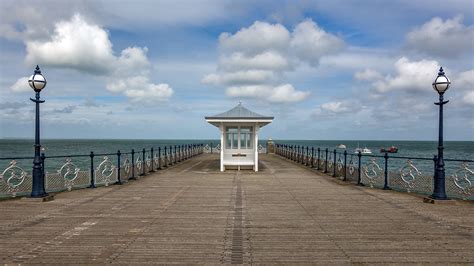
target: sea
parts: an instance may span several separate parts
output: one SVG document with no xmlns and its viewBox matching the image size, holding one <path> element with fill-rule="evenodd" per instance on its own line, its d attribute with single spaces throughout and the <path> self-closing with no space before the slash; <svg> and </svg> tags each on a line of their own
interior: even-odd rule
<svg viewBox="0 0 474 266">
<path fill-rule="evenodd" d="M 84 155 L 73 158 L 81 168 L 89 167 L 90 160 L 88 156 L 92 150 L 96 154 L 115 153 L 119 150 L 123 153 L 131 152 L 132 148 L 139 153 L 144 147 L 147 151 L 152 147 L 156 150 L 161 147 L 197 143 L 201 143 L 215 147 L 221 142 L 216 139 L 201 139 L 197 140 L 187 139 L 162 139 L 158 140 L 148 139 L 143 140 L 129 139 L 44 139 L 41 144 L 42 152 L 46 154 L 45 168 L 50 171 L 58 169 L 70 155 Z M 332 152 L 339 144 L 345 144 L 348 153 L 347 162 L 356 161 L 357 157 L 353 154 L 356 147 L 372 149 L 372 155 L 383 156 L 379 149 L 395 146 L 400 150 L 395 154 L 390 154 L 390 156 L 417 158 L 425 158 L 425 160 L 419 159 L 413 160 L 415 165 L 424 172 L 429 173 L 433 171 L 433 157 L 437 152 L 437 141 L 393 141 L 389 140 L 383 141 L 361 140 L 272 140 L 276 143 L 298 146 L 320 148 L 322 157 L 326 156 L 323 151 L 327 148 L 331 151 L 328 155 L 332 158 Z M 26 158 L 24 159 L 16 159 L 18 165 L 29 171 L 31 168 L 34 151 L 34 139 L 0 139 L 0 173 L 7 167 L 14 158 Z M 444 141 L 444 158 L 459 160 L 459 162 L 446 161 L 447 174 L 453 174 L 460 168 L 463 160 L 474 161 L 474 141 Z M 407 158 L 390 158 L 388 163 L 390 170 L 394 171 L 406 165 Z M 260 140 L 259 145 L 266 147 L 267 140 Z M 373 158 L 363 156 L 363 164 Z M 375 158 L 383 168 L 383 158 Z M 474 163 L 470 162 L 470 170 L 474 169 Z M 342 158 L 338 153 L 337 159 Z M 99 163 L 101 158 L 96 158 Z M 58 158 L 47 158 L 53 156 Z M 337 148 L 338 152 L 343 151 Z"/>
</svg>

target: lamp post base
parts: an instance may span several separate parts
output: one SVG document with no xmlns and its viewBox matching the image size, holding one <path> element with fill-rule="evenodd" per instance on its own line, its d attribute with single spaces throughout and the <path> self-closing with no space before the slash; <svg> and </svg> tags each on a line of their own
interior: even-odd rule
<svg viewBox="0 0 474 266">
<path fill-rule="evenodd" d="M 51 194 L 47 194 L 40 197 L 25 197 L 21 199 L 23 200 L 39 202 L 46 202 L 54 200 L 55 196 Z"/>
<path fill-rule="evenodd" d="M 437 204 L 455 204 L 455 201 L 450 200 L 449 198 L 443 199 L 435 199 L 430 196 L 431 197 L 424 197 L 423 200 L 424 203 Z"/>
</svg>

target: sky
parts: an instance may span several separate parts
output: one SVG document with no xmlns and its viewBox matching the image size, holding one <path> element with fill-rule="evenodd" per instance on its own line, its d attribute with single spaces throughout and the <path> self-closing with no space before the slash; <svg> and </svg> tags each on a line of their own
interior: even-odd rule
<svg viewBox="0 0 474 266">
<path fill-rule="evenodd" d="M 34 138 L 34 104 L 28 99 L 35 94 L 26 82 L 38 64 L 48 82 L 40 97 L 47 102 L 41 105 L 41 133 L 43 138 L 154 139 L 218 139 L 218 129 L 204 121 L 204 117 L 227 111 L 242 101 L 244 106 L 258 113 L 275 117 L 274 122 L 261 130 L 260 137 L 278 139 L 352 140 L 437 140 L 438 130 L 438 95 L 431 86 L 441 65 L 452 83 L 444 98 L 450 101 L 444 107 L 444 134 L 446 140 L 474 140 L 474 4 L 473 0 L 323 1 L 290 1 L 268 0 L 255 1 L 207 0 L 198 1 L 168 0 L 111 1 L 107 0 L 28 0 L 1 0 L 0 5 L 0 138 Z"/>
</svg>

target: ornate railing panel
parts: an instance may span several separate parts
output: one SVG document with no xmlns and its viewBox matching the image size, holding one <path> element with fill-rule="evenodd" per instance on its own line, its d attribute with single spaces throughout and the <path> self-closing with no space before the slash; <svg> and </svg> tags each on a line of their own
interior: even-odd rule
<svg viewBox="0 0 474 266">
<path fill-rule="evenodd" d="M 23 185 L 27 178 L 27 172 L 17 165 L 17 162 L 14 160 L 12 160 L 7 168 L 3 170 L 3 171 L 0 175 L 0 181 L 3 181 L 7 189 L 7 191 L 12 197 L 16 197 L 17 193 L 17 192 L 21 191 L 22 183 Z"/>
<path fill-rule="evenodd" d="M 449 177 L 447 182 L 448 192 L 453 191 L 451 192 L 459 193 L 465 201 L 474 194 L 474 171 L 469 168 L 468 162 L 462 162 L 460 168 L 456 171 Z"/>
<path fill-rule="evenodd" d="M 96 169 L 96 183 L 100 184 L 102 183 L 106 186 L 117 180 L 116 175 L 116 167 L 108 157 L 109 156 L 104 156 L 103 160 Z"/>
<path fill-rule="evenodd" d="M 382 169 L 374 158 L 371 158 L 370 161 L 365 164 L 364 163 L 362 174 L 363 172 L 363 177 L 362 181 L 363 183 L 368 182 L 372 188 L 376 185 L 380 185 L 381 182 L 383 186 L 383 171 Z"/>
</svg>

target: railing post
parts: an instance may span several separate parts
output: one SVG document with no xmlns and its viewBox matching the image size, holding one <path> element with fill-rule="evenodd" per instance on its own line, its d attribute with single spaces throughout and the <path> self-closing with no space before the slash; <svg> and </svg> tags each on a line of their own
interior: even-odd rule
<svg viewBox="0 0 474 266">
<path fill-rule="evenodd" d="M 96 188 L 95 183 L 95 177 L 94 160 L 94 155 L 93 151 L 91 151 L 89 157 L 90 155 L 90 183 L 89 188 Z"/>
<path fill-rule="evenodd" d="M 174 160 L 173 158 L 173 154 L 172 151 L 173 153 L 172 146 L 171 144 L 169 147 L 169 158 L 170 156 L 169 160 L 170 158 L 169 162 L 170 160 L 170 165 L 172 165 Z"/>
<path fill-rule="evenodd" d="M 40 159 L 41 161 L 41 169 L 42 179 L 44 180 L 45 192 L 47 189 L 47 180 L 45 166 L 45 160 L 46 158 L 45 153 L 41 153 Z"/>
<path fill-rule="evenodd" d="M 145 151 L 146 153 L 145 148 L 143 148 L 142 151 L 142 161 L 143 159 L 142 167 L 142 171 L 141 176 L 144 176 L 145 174 L 146 162 Z"/>
<path fill-rule="evenodd" d="M 347 150 L 344 150 L 344 177 L 343 181 L 346 181 L 347 179 Z"/>
<path fill-rule="evenodd" d="M 326 148 L 325 151 L 325 166 L 324 173 L 328 173 L 327 167 L 328 161 L 328 148 Z"/>
<path fill-rule="evenodd" d="M 306 154 L 305 165 L 307 166 L 310 164 L 308 163 L 309 157 L 309 148 L 310 147 L 306 146 Z"/>
<path fill-rule="evenodd" d="M 317 152 L 318 156 L 316 157 L 318 157 L 317 164 L 317 170 L 320 170 L 320 149 L 318 146 Z"/>
<path fill-rule="evenodd" d="M 333 164 L 333 177 L 336 177 L 336 154 L 337 156 L 336 151 L 336 149 L 334 149 L 333 155 L 334 153 Z"/>
<path fill-rule="evenodd" d="M 383 189 L 385 190 L 389 190 L 390 189 L 388 185 L 388 159 L 389 157 L 387 152 L 386 151 L 384 157 L 385 161 L 384 176 L 384 185 Z"/>
<path fill-rule="evenodd" d="M 210 152 L 212 155 L 213 152 L 212 141 L 210 144 Z"/>
<path fill-rule="evenodd" d="M 158 147 L 158 168 L 156 168 L 161 170 L 162 169 L 161 166 L 161 147 Z"/>
<path fill-rule="evenodd" d="M 117 170 L 117 182 L 114 184 L 121 185 L 122 185 L 121 178 L 121 153 L 119 149 L 117 152 L 117 165 L 118 163 Z"/>
<path fill-rule="evenodd" d="M 155 172 L 154 167 L 154 151 L 153 146 L 150 151 L 151 153 L 151 170 L 148 172 Z"/>
<path fill-rule="evenodd" d="M 174 164 L 178 163 L 177 162 L 177 148 L 175 144 L 174 146 Z"/>
<path fill-rule="evenodd" d="M 135 152 L 133 148 L 131 153 L 132 161 L 132 176 L 128 179 L 131 180 L 136 180 L 135 173 Z"/>
<path fill-rule="evenodd" d="M 167 167 L 167 146 L 165 146 L 164 149 L 164 155 L 163 153 L 164 159 L 164 167 Z"/>
<path fill-rule="evenodd" d="M 358 178 L 357 185 L 363 186 L 362 182 L 361 181 L 361 158 L 362 156 L 360 150 L 357 155 L 358 157 Z"/>
<path fill-rule="evenodd" d="M 311 168 L 314 168 L 314 147 L 311 147 Z"/>
</svg>

